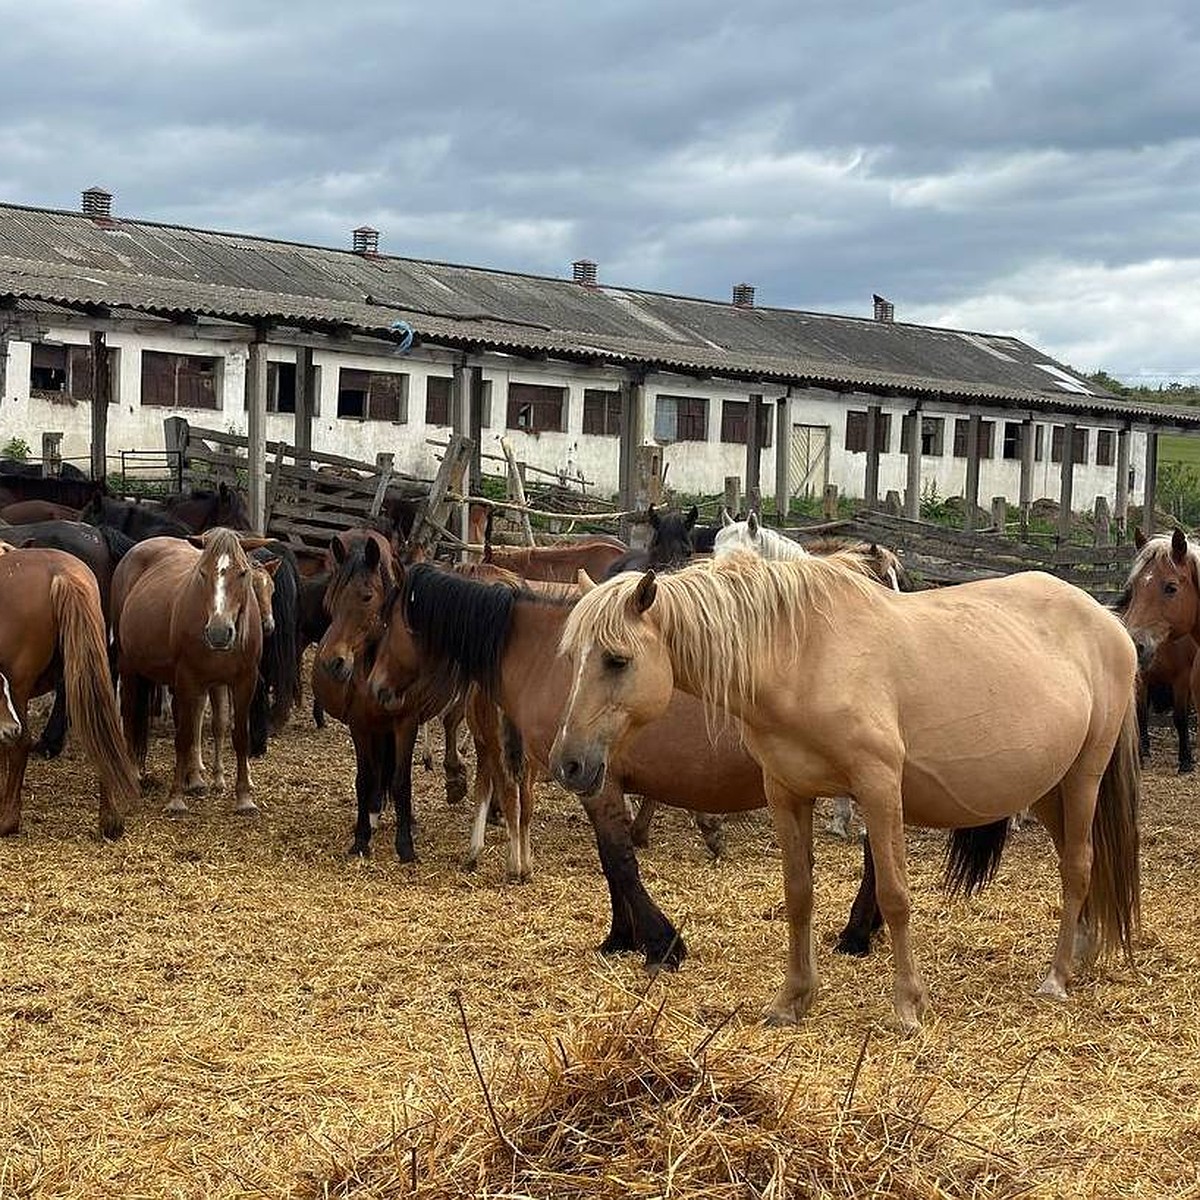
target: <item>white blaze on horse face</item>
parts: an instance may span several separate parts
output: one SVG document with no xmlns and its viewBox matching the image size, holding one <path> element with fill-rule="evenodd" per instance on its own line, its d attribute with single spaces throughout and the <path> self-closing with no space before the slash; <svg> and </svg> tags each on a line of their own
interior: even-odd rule
<svg viewBox="0 0 1200 1200">
<path fill-rule="evenodd" d="M 231 563 L 229 554 L 221 554 L 217 563 L 217 567 L 213 600 L 212 620 L 226 615 L 226 603 L 227 599 L 226 588 L 226 575 Z"/>
<path fill-rule="evenodd" d="M 577 667 L 569 696 L 564 711 L 563 720 L 555 740 L 556 744 L 563 740 L 568 722 L 572 717 L 575 704 L 582 682 L 587 661 L 594 646 L 588 646 L 583 652 Z"/>
</svg>

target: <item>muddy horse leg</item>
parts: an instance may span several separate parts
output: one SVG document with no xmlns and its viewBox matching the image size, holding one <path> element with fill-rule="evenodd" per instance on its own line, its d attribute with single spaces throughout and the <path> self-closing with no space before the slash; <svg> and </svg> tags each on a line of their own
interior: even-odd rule
<svg viewBox="0 0 1200 1200">
<path fill-rule="evenodd" d="M 255 815 L 258 811 L 257 806 L 251 797 L 252 783 L 249 765 L 250 736 L 249 731 L 250 708 L 253 700 L 256 681 L 256 676 L 247 681 L 241 680 L 228 690 L 232 693 L 233 709 L 232 738 L 237 764 L 234 810 L 237 815 Z"/>
<path fill-rule="evenodd" d="M 412 763 L 419 721 L 414 717 L 397 723 L 384 743 L 384 780 L 388 781 L 394 805 L 396 822 L 395 847 L 400 862 L 418 862 L 413 842 Z"/>
<path fill-rule="evenodd" d="M 630 827 L 630 833 L 632 844 L 636 847 L 644 849 L 649 847 L 649 830 L 658 807 L 658 802 L 645 797 L 641 797 L 640 805 Z"/>
<path fill-rule="evenodd" d="M 874 863 L 868 838 L 864 834 L 862 838 L 863 858 L 863 869 L 859 887 L 851 908 L 847 924 L 839 935 L 834 948 L 836 953 L 855 956 L 867 956 L 870 952 L 871 937 L 883 924 L 883 919 L 876 900 Z"/>
<path fill-rule="evenodd" d="M 677 968 L 687 954 L 683 939 L 647 893 L 641 881 L 624 807 L 624 797 L 619 782 L 609 780 L 598 794 L 583 799 L 584 807 L 595 832 L 600 859 L 612 902 L 612 927 L 600 950 L 606 954 L 637 950 L 645 951 L 647 969 Z"/>
<path fill-rule="evenodd" d="M 164 811 L 169 815 L 179 815 L 189 812 L 184 794 L 196 790 L 193 762 L 198 761 L 197 740 L 205 703 L 205 692 L 196 688 L 188 679 L 177 678 L 173 693 L 175 763 L 171 788 Z"/>
<path fill-rule="evenodd" d="M 458 731 L 464 716 L 463 705 L 456 704 L 442 716 L 444 735 L 443 765 L 445 774 L 447 803 L 453 805 L 461 803 L 466 797 L 468 785 L 466 768 L 459 753 L 458 742 Z"/>
<path fill-rule="evenodd" d="M 349 857 L 368 858 L 372 833 L 378 826 L 383 803 L 383 781 L 381 777 L 380 756 L 377 736 L 359 729 L 351 729 L 356 761 L 355 780 L 356 806 L 356 819 L 352 844 L 348 853 Z"/>
<path fill-rule="evenodd" d="M 1189 728 L 1189 717 L 1191 697 L 1190 692 L 1190 684 L 1182 687 L 1177 684 L 1173 691 L 1173 720 L 1178 742 L 1178 773 L 1183 774 L 1193 773 L 1195 766 Z"/>
</svg>

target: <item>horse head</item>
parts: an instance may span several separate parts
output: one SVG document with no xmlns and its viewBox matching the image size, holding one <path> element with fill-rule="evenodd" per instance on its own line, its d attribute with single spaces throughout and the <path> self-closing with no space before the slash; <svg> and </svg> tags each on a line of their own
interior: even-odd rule
<svg viewBox="0 0 1200 1200">
<path fill-rule="evenodd" d="M 330 549 L 334 564 L 334 572 L 325 593 L 324 605 L 331 622 L 318 648 L 314 667 L 341 684 L 350 680 L 357 665 L 371 658 L 383 634 L 383 610 L 393 582 L 394 560 L 389 543 L 383 535 L 373 530 L 359 530 L 337 535 L 331 542 Z"/>
<path fill-rule="evenodd" d="M 202 598 L 205 620 L 202 636 L 205 644 L 211 650 L 225 652 L 234 650 L 247 632 L 246 617 L 252 612 L 262 620 L 255 592 L 253 565 L 233 530 L 219 527 L 187 540 L 202 551 L 191 576 L 191 589 Z"/>
<path fill-rule="evenodd" d="M 1161 644 L 1171 638 L 1187 635 L 1200 636 L 1200 549 L 1177 528 L 1172 534 L 1143 538 L 1129 575 L 1119 607 L 1123 609 L 1122 617 L 1138 651 L 1139 668 L 1146 670 Z"/>
</svg>

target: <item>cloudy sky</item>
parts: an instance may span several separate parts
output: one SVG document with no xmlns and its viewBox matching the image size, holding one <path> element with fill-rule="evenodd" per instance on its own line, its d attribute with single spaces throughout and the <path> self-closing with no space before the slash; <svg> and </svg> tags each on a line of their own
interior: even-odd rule
<svg viewBox="0 0 1200 1200">
<path fill-rule="evenodd" d="M 589 5 L 541 0 L 341 0 L 104 0 L 0 0 L 0 201 L 74 209 L 83 186 L 104 185 L 122 214 L 342 246 L 360 223 L 379 227 L 386 252 L 563 276 L 579 256 L 597 260 L 602 282 L 726 299 L 734 282 L 755 283 L 760 303 L 868 315 L 873 291 L 893 299 L 898 318 L 1019 335 L 1084 371 L 1103 368 L 1126 380 L 1200 382 L 1200 4 L 1193 0 L 1084 0 L 1077 4 L 965 0 L 814 2 L 807 0 L 593 0 Z"/>
</svg>

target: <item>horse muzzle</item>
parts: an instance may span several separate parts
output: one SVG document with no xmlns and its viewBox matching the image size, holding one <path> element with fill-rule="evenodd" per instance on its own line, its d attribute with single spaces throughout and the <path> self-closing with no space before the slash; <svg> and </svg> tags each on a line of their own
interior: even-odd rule
<svg viewBox="0 0 1200 1200">
<path fill-rule="evenodd" d="M 319 666 L 330 678 L 339 683 L 345 683 L 349 681 L 353 673 L 354 663 L 353 657 L 349 655 L 338 655 L 332 657 L 319 659 Z"/>
<path fill-rule="evenodd" d="M 1136 649 L 1138 669 L 1144 672 L 1151 666 L 1160 644 L 1160 640 L 1147 630 L 1131 631 L 1130 635 Z"/>
<path fill-rule="evenodd" d="M 554 751 L 551 756 L 550 766 L 554 777 L 564 788 L 581 797 L 589 797 L 598 793 L 603 786 L 606 774 L 606 759 L 601 753 L 583 753 Z"/>
<path fill-rule="evenodd" d="M 222 624 L 206 626 L 203 637 L 206 645 L 211 651 L 226 652 L 234 648 L 236 640 L 236 631 L 232 624 L 226 625 Z"/>
</svg>

